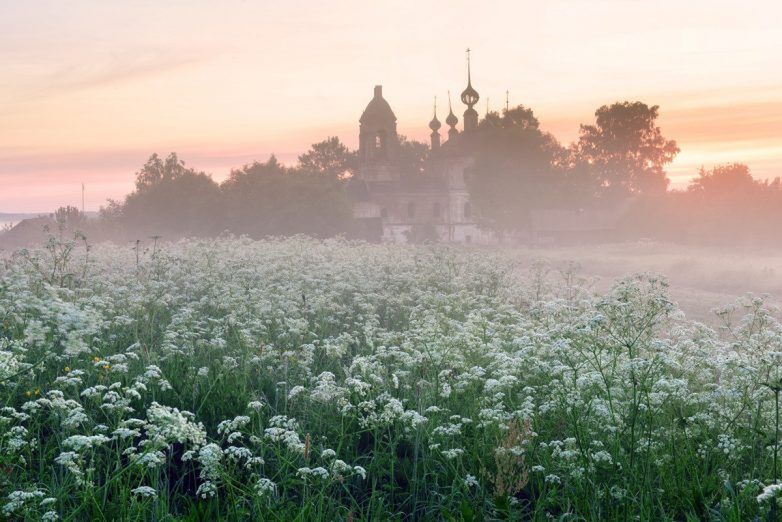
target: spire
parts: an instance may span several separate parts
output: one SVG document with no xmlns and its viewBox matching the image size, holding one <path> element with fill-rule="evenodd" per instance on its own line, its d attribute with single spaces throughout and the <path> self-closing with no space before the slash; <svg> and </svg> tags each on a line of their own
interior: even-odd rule
<svg viewBox="0 0 782 522">
<path fill-rule="evenodd" d="M 437 117 L 437 100 L 435 95 L 434 100 L 434 111 L 433 119 L 429 122 L 429 127 L 432 131 L 430 136 L 431 140 L 431 150 L 436 150 L 440 145 L 440 140 L 439 129 L 441 128 L 441 124 Z"/>
<path fill-rule="evenodd" d="M 438 119 L 437 116 L 437 110 L 436 95 L 434 98 L 434 105 L 433 118 L 430 122 L 429 124 L 429 128 L 434 131 L 436 131 L 440 129 L 441 128 L 441 124 Z"/>
<path fill-rule="evenodd" d="M 452 110 L 451 102 L 450 91 L 448 91 L 449 109 L 449 113 L 445 121 L 450 127 L 448 134 L 449 139 L 451 139 L 458 135 L 458 131 L 455 127 L 458 123 L 458 119 L 455 115 Z"/>
<path fill-rule="evenodd" d="M 470 53 L 471 51 L 468 47 L 467 52 L 467 62 L 468 84 L 465 90 L 461 94 L 461 100 L 468 107 L 464 114 L 464 120 L 465 132 L 477 128 L 478 118 L 477 112 L 473 108 L 480 98 L 478 92 L 471 86 L 471 66 Z"/>
<path fill-rule="evenodd" d="M 468 82 L 468 86 L 471 86 L 471 72 L 470 53 L 471 51 L 468 47 L 466 51 L 467 55 L 467 62 Z"/>
</svg>

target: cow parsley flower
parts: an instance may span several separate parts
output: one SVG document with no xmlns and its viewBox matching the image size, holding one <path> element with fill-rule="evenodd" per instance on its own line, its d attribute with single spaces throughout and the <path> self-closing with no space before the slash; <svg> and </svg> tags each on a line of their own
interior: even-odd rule
<svg viewBox="0 0 782 522">
<path fill-rule="evenodd" d="M 141 486 L 131 490 L 131 493 L 136 496 L 143 498 L 157 498 L 157 494 L 156 490 L 148 486 Z"/>
</svg>

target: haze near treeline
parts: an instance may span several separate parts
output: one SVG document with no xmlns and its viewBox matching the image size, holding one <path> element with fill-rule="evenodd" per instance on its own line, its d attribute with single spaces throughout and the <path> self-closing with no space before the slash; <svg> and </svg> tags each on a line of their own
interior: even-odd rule
<svg viewBox="0 0 782 522">
<path fill-rule="evenodd" d="M 81 182 L 86 183 L 86 208 L 95 211 L 109 198 L 121 199 L 133 189 L 133 174 L 152 152 L 177 151 L 189 164 L 222 182 L 232 169 L 273 154 L 290 167 L 309 144 L 335 134 L 352 149 L 359 147 L 354 125 L 372 85 L 382 83 L 400 121 L 400 133 L 425 142 L 432 97 L 437 94 L 444 108 L 448 90 L 456 94 L 464 88 L 464 47 L 474 48 L 476 81 L 482 96 L 478 111 L 502 109 L 507 90 L 512 104 L 533 108 L 544 129 L 566 145 L 578 138 L 579 124 L 590 122 L 597 107 L 617 101 L 636 100 L 661 107 L 659 122 L 665 135 L 676 140 L 682 151 L 667 168 L 674 188 L 684 188 L 700 166 L 745 162 L 759 179 L 775 178 L 779 167 L 780 99 L 779 4 L 761 1 L 744 10 L 734 2 L 643 3 L 615 2 L 494 3 L 479 7 L 470 2 L 452 2 L 448 7 L 432 5 L 399 6 L 391 12 L 381 5 L 347 2 L 328 7 L 310 3 L 233 3 L 218 12 L 205 3 L 162 5 L 142 2 L 108 7 L 89 2 L 45 3 L 3 5 L 0 20 L 4 81 L 0 83 L 0 139 L 5 144 L 0 154 L 0 212 L 48 211 L 65 204 L 81 205 Z"/>
</svg>

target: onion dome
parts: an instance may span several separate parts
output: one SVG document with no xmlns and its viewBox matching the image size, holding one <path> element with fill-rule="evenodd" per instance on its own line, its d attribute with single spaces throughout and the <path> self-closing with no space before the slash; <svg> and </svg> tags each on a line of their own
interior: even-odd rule
<svg viewBox="0 0 782 522">
<path fill-rule="evenodd" d="M 452 110 L 450 99 L 450 92 L 449 95 L 449 113 L 445 121 L 447 125 L 448 125 L 453 128 L 454 127 L 458 124 L 458 119 L 455 115 Z"/>
<path fill-rule="evenodd" d="M 471 108 L 479 101 L 480 97 L 477 91 L 472 87 L 471 82 L 470 59 L 470 49 L 467 49 L 468 82 L 467 88 L 461 93 L 461 99 L 464 104 Z"/>
<path fill-rule="evenodd" d="M 479 95 L 477 91 L 468 83 L 467 87 L 461 94 L 461 99 L 464 104 L 471 108 L 479 101 Z"/>
<path fill-rule="evenodd" d="M 454 115 L 455 114 L 451 111 L 447 117 L 446 122 L 449 126 L 454 127 L 458 124 L 458 118 Z"/>
<path fill-rule="evenodd" d="M 452 110 L 450 96 L 450 91 L 449 94 L 449 113 L 445 121 L 451 127 L 448 131 L 448 136 L 449 140 L 456 138 L 459 132 L 456 128 L 457 122 L 458 124 L 458 119 L 455 115 Z"/>
<path fill-rule="evenodd" d="M 429 127 L 433 132 L 437 132 L 441 127 L 441 123 L 438 119 L 436 113 L 437 110 L 436 105 L 436 96 L 435 99 L 434 108 L 434 112 L 433 119 L 429 122 Z"/>
</svg>

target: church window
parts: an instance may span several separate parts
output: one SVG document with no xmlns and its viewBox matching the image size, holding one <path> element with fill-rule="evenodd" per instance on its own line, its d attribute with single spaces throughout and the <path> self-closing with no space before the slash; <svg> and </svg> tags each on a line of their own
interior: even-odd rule
<svg viewBox="0 0 782 522">
<path fill-rule="evenodd" d="M 386 208 L 381 208 L 380 212 L 380 216 L 382 219 L 386 219 L 388 216 L 388 212 Z"/>
<path fill-rule="evenodd" d="M 463 212 L 465 220 L 466 219 L 468 219 L 472 217 L 472 211 L 470 202 L 465 202 Z"/>
<path fill-rule="evenodd" d="M 408 218 L 412 218 L 411 219 L 415 217 L 416 210 L 415 203 L 411 202 L 410 202 L 407 207 L 407 214 Z"/>
<path fill-rule="evenodd" d="M 387 136 L 385 130 L 378 130 L 375 141 L 375 145 L 377 157 L 382 158 L 387 158 Z"/>
</svg>

